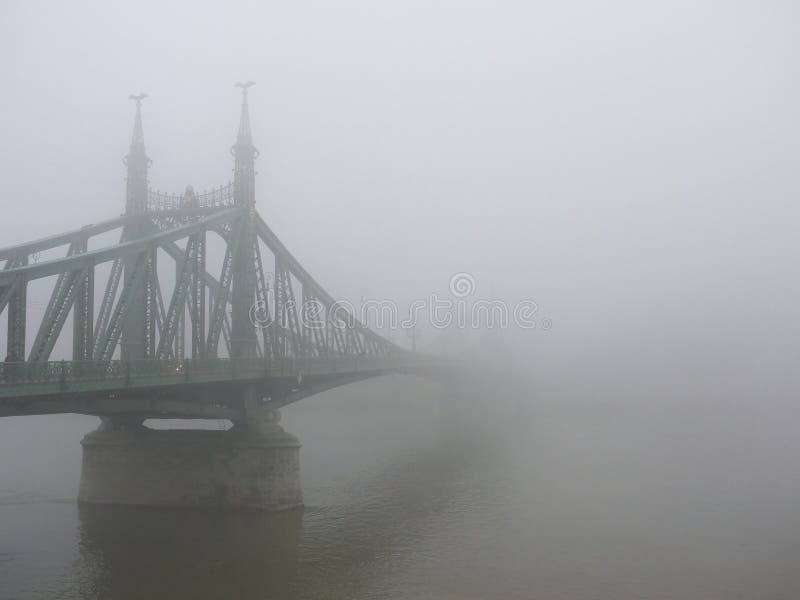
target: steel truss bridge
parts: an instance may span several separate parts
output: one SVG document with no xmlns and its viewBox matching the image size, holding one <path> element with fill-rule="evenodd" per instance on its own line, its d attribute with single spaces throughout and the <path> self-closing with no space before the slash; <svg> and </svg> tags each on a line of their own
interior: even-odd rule
<svg viewBox="0 0 800 600">
<path fill-rule="evenodd" d="M 73 412 L 112 417 L 199 417 L 247 420 L 252 412 L 279 407 L 319 391 L 388 372 L 432 373 L 448 367 L 438 360 L 411 353 L 370 330 L 330 295 L 286 248 L 255 209 L 255 161 L 259 153 L 252 141 L 247 94 L 250 83 L 242 85 L 242 107 L 237 140 L 231 149 L 235 162 L 233 182 L 205 193 L 163 194 L 150 189 L 141 111 L 144 95 L 134 96 L 136 108 L 132 140 L 126 159 L 127 175 L 125 214 L 76 230 L 0 250 L 0 316 L 7 316 L 7 357 L 0 367 L 0 416 Z M 30 283 L 39 280 L 54 282 L 38 326 L 28 331 L 34 316 L 28 296 Z M 210 272 L 207 262 L 208 237 L 216 235 L 225 252 L 217 272 Z M 51 361 L 55 346 L 68 347 L 68 334 L 61 335 L 71 319 L 72 359 Z M 111 234 L 119 242 L 95 248 L 90 242 Z M 60 254 L 40 261 L 42 254 Z"/>
</svg>

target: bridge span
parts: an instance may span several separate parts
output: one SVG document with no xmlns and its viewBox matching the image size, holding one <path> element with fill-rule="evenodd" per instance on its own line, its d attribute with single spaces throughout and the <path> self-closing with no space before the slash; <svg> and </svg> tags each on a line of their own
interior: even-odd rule
<svg viewBox="0 0 800 600">
<path fill-rule="evenodd" d="M 242 103 L 237 138 L 230 150 L 234 158 L 234 181 L 198 194 L 190 185 L 182 194 L 166 194 L 151 188 L 142 121 L 143 94 L 131 97 L 136 105 L 132 141 L 124 161 L 127 171 L 125 211 L 122 215 L 61 234 L 0 249 L 0 315 L 7 318 L 6 357 L 0 368 L 0 417 L 65 413 L 100 415 L 101 427 L 83 439 L 84 457 L 80 501 L 93 502 L 274 509 L 300 506 L 298 441 L 279 427 L 279 408 L 310 395 L 366 378 L 397 372 L 439 376 L 459 370 L 453 362 L 409 352 L 364 325 L 313 278 L 256 211 L 255 162 L 259 153 L 252 141 L 248 101 L 250 82 L 241 85 Z M 142 424 L 153 417 L 230 419 L 235 425 L 230 431 L 152 431 Z M 53 284 L 42 316 L 31 310 L 30 285 Z M 222 248 L 218 267 L 214 271 L 208 247 L 211 239 Z M 54 361 L 53 354 L 65 355 L 71 341 L 71 356 Z M 117 243 L 97 243 L 114 235 Z"/>
</svg>

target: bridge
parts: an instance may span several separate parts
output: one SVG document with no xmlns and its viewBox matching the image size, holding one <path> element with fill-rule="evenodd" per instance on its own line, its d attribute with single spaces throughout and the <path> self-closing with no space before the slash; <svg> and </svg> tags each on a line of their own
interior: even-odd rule
<svg viewBox="0 0 800 600">
<path fill-rule="evenodd" d="M 186 455 L 187 435 L 146 431 L 142 424 L 147 418 L 207 418 L 232 420 L 238 446 L 243 456 L 255 448 L 258 457 L 236 458 L 228 465 L 233 471 L 281 453 L 277 464 L 291 463 L 287 471 L 294 471 L 298 444 L 277 426 L 278 408 L 330 388 L 392 372 L 434 373 L 450 367 L 441 360 L 409 352 L 370 329 L 313 278 L 256 211 L 255 162 L 259 153 L 252 140 L 247 83 L 241 84 L 242 102 L 238 133 L 231 150 L 234 160 L 234 181 L 199 194 L 190 186 L 181 194 L 165 194 L 150 187 L 142 120 L 143 94 L 131 96 L 136 105 L 131 147 L 124 160 L 127 170 L 125 213 L 79 229 L 0 249 L 0 316 L 7 316 L 7 355 L 0 367 L 0 416 L 78 413 L 101 416 L 102 427 L 84 440 L 83 500 L 163 504 L 203 504 L 272 507 L 298 504 L 297 498 L 274 500 L 267 489 L 276 487 L 261 474 L 250 476 L 246 487 L 241 472 L 225 484 L 225 497 L 212 503 L 206 491 L 185 502 L 162 494 L 151 502 L 131 491 L 119 492 L 118 474 L 127 472 L 126 481 L 153 481 L 155 464 L 175 452 Z M 37 324 L 28 287 L 39 280 L 51 283 L 49 298 Z M 214 446 L 206 432 L 198 432 L 188 443 L 191 448 Z M 221 256 L 217 270 L 212 273 L 209 243 L 213 240 Z M 184 462 L 182 476 L 208 467 Z M 261 491 L 242 500 L 244 488 L 255 483 Z M 219 497 L 220 482 L 208 482 Z M 51 360 L 59 347 L 64 360 Z M 115 449 L 125 444 L 125 456 Z"/>
</svg>

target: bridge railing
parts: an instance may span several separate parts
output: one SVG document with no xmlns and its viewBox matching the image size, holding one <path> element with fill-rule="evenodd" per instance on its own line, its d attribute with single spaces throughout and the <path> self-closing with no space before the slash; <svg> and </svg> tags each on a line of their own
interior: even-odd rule
<svg viewBox="0 0 800 600">
<path fill-rule="evenodd" d="M 266 372 L 264 361 L 257 359 L 165 359 L 167 360 L 115 361 L 62 361 L 40 362 L 8 362 L 0 363 L 0 385 L 7 384 L 14 385 L 97 380 L 135 380 L 156 377 L 192 380 L 202 376 L 217 375 L 223 378 Z"/>
<path fill-rule="evenodd" d="M 120 387 L 143 386 L 155 383 L 176 384 L 187 382 L 220 381 L 238 379 L 254 379 L 266 377 L 302 377 L 306 375 L 365 372 L 398 369 L 429 365 L 430 361 L 412 355 L 386 356 L 381 357 L 356 355 L 348 356 L 295 358 L 287 357 L 267 361 L 259 358 L 243 358 L 175 359 L 128 361 L 62 361 L 40 362 L 0 362 L 0 393 L 5 389 L 31 388 L 29 392 L 35 392 L 38 387 L 54 384 L 64 388 L 75 382 L 118 381 Z"/>
</svg>

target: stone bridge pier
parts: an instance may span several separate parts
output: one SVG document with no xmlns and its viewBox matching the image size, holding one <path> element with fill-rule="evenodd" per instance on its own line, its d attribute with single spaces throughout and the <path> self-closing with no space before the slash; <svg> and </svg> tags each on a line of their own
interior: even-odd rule
<svg viewBox="0 0 800 600">
<path fill-rule="evenodd" d="M 280 413 L 276 409 L 250 412 L 248 418 L 234 424 L 230 430 L 154 430 L 143 425 L 144 418 L 120 417 L 102 417 L 98 429 L 86 435 L 82 441 L 83 451 L 82 470 L 78 501 L 85 503 L 271 510 L 284 510 L 302 506 L 302 493 L 299 474 L 299 441 L 279 425 Z"/>
</svg>

